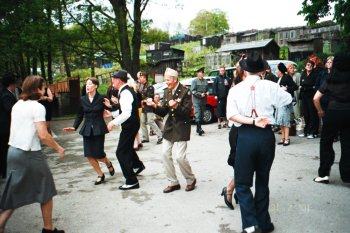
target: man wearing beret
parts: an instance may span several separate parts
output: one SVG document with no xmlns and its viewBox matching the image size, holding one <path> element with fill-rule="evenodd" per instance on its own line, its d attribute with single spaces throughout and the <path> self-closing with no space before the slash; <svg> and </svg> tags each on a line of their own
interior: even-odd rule
<svg viewBox="0 0 350 233">
<path fill-rule="evenodd" d="M 185 191 L 191 191 L 195 189 L 196 179 L 192 171 L 192 169 L 186 157 L 187 143 L 190 139 L 191 127 L 191 122 L 190 115 L 192 107 L 192 98 L 190 90 L 181 84 L 178 79 L 178 72 L 172 69 L 167 68 L 164 75 L 164 78 L 168 88 L 164 90 L 163 102 L 161 106 L 156 105 L 150 97 L 147 101 L 147 105 L 152 106 L 155 110 L 156 114 L 162 117 L 168 115 L 164 126 L 163 137 L 163 148 L 162 152 L 165 171 L 167 177 L 171 184 L 162 191 L 165 193 L 169 193 L 180 189 L 180 185 L 177 178 L 172 156 L 174 154 L 181 171 L 186 180 L 187 185 Z"/>
<path fill-rule="evenodd" d="M 206 103 L 208 94 L 208 84 L 206 79 L 204 79 L 204 67 L 197 70 L 197 77 L 199 78 L 194 79 L 191 84 L 191 91 L 193 96 L 193 100 L 195 119 L 197 127 L 196 133 L 197 132 L 200 136 L 205 133 L 204 132 L 201 126 L 201 123 L 203 119 L 203 115 L 206 107 Z"/>
<path fill-rule="evenodd" d="M 17 101 L 15 93 L 16 84 L 16 80 L 14 74 L 5 74 L 2 79 L 3 88 L 0 93 L 0 174 L 2 178 L 6 178 L 7 168 L 7 155 L 9 138 L 10 134 L 10 130 L 11 114 L 12 108 Z"/>
<path fill-rule="evenodd" d="M 119 108 L 115 111 L 112 112 L 113 120 L 109 122 L 107 126 L 110 132 L 115 125 L 121 125 L 122 130 L 120 134 L 119 142 L 116 151 L 116 155 L 121 167 L 121 169 L 126 180 L 125 184 L 119 187 L 121 190 L 138 189 L 139 185 L 137 175 L 145 169 L 145 167 L 139 158 L 133 146 L 135 137 L 140 127 L 140 121 L 138 111 L 138 105 L 139 105 L 135 91 L 127 84 L 128 79 L 126 70 L 119 70 L 113 75 L 112 80 L 113 87 L 118 90 Z M 107 98 L 103 101 L 107 107 L 111 107 Z"/>
<path fill-rule="evenodd" d="M 259 76 L 265 67 L 262 57 L 256 52 L 252 52 L 247 59 L 240 60 L 239 64 L 246 74 L 246 79 L 233 87 L 232 92 L 235 95 L 229 95 L 227 102 L 227 117 L 233 121 L 238 130 L 235 164 L 234 172 L 236 193 L 240 204 L 243 233 L 273 232 L 274 228 L 269 213 L 269 177 L 270 171 L 275 155 L 275 137 L 270 125 L 274 123 L 274 108 L 278 108 L 289 104 L 292 100 L 291 95 L 285 91 L 281 89 L 279 85 L 273 82 L 265 80 L 261 80 Z M 255 181 L 255 195 L 252 194 L 251 188 L 253 184 L 254 173 L 256 174 Z"/>
</svg>

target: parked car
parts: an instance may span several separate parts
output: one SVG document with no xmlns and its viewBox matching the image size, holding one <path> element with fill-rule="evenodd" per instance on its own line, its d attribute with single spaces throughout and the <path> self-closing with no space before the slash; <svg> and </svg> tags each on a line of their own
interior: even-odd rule
<svg viewBox="0 0 350 233">
<path fill-rule="evenodd" d="M 288 60 L 267 60 L 268 63 L 271 69 L 271 73 L 275 75 L 276 75 L 276 69 L 279 63 L 284 63 L 286 67 L 290 64 L 293 64 L 295 68 L 296 71 L 298 71 L 298 67 L 296 63 L 292 61 Z"/>
<path fill-rule="evenodd" d="M 228 77 L 233 77 L 233 74 L 236 69 L 236 67 L 228 67 L 226 68 L 225 69 L 227 78 Z M 210 71 L 208 76 L 210 77 L 214 77 L 214 78 L 219 75 L 219 69 L 214 69 Z"/>
</svg>

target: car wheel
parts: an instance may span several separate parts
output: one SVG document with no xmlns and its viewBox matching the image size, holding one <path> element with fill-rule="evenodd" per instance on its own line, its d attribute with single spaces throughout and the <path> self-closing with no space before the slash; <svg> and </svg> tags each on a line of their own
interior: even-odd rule
<svg viewBox="0 0 350 233">
<path fill-rule="evenodd" d="M 205 111 L 204 109 L 203 118 L 203 123 L 206 124 L 211 123 L 214 119 L 214 112 L 212 108 L 208 106 L 207 105 Z"/>
</svg>

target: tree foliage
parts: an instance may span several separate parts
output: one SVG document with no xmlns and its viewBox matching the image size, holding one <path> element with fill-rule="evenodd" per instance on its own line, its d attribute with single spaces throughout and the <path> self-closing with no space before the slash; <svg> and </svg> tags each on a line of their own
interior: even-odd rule
<svg viewBox="0 0 350 233">
<path fill-rule="evenodd" d="M 349 35 L 350 31 L 350 0 L 304 0 L 302 4 L 302 8 L 298 15 L 304 15 L 306 21 L 307 21 L 312 25 L 316 23 L 321 19 L 332 14 L 331 11 L 333 3 L 334 5 L 334 19 L 338 23 L 343 27 L 343 31 L 345 35 Z"/>
<path fill-rule="evenodd" d="M 142 42 L 148 44 L 165 41 L 169 41 L 169 33 L 160 29 L 156 28 L 152 28 L 148 30 L 142 32 Z"/>
<path fill-rule="evenodd" d="M 204 10 L 199 12 L 195 18 L 191 20 L 189 28 L 189 33 L 192 35 L 198 35 L 205 36 L 226 33 L 229 29 L 228 19 L 227 18 L 226 13 L 218 9 L 214 9 L 213 11 L 208 11 Z"/>
</svg>

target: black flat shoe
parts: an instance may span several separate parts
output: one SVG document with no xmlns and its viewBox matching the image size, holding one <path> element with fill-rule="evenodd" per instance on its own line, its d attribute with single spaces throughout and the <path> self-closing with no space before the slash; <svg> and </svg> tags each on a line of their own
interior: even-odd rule
<svg viewBox="0 0 350 233">
<path fill-rule="evenodd" d="M 227 189 L 225 186 L 222 191 L 221 196 L 224 196 L 224 201 L 227 206 L 232 210 L 234 210 L 234 208 L 231 202 L 228 201 L 227 196 L 228 195 L 233 195 L 231 194 L 227 194 Z"/>
<path fill-rule="evenodd" d="M 284 144 L 283 142 L 283 146 L 287 146 L 290 145 L 290 139 L 285 139 Z"/>
<path fill-rule="evenodd" d="M 285 139 L 283 138 L 276 144 L 281 145 L 285 143 Z"/>
<path fill-rule="evenodd" d="M 104 173 L 102 176 L 98 176 L 95 182 L 95 185 L 98 185 L 104 182 L 105 178 L 105 177 Z"/>
<path fill-rule="evenodd" d="M 48 230 L 44 228 L 42 229 L 42 233 L 65 233 L 65 231 L 63 230 L 57 230 L 56 228 L 53 230 Z"/>
<path fill-rule="evenodd" d="M 107 167 L 111 176 L 112 176 L 116 173 L 115 172 L 114 168 L 111 161 L 109 166 L 107 166 Z M 109 169 L 112 168 L 112 170 Z"/>
<path fill-rule="evenodd" d="M 236 192 L 233 197 L 234 197 L 236 205 L 237 204 L 239 204 L 238 198 Z"/>
</svg>

